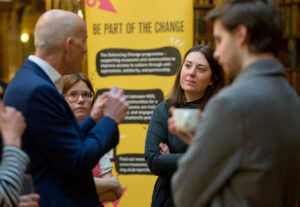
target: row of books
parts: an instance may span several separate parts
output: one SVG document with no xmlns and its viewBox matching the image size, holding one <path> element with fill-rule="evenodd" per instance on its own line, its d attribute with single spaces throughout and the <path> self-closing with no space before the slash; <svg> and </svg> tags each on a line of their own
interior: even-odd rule
<svg viewBox="0 0 300 207">
<path fill-rule="evenodd" d="M 215 43 L 213 39 L 197 39 L 199 40 L 194 40 L 194 45 L 208 45 L 212 47 L 214 47 Z"/>
<path fill-rule="evenodd" d="M 295 38 L 291 38 L 287 40 L 288 42 L 288 48 L 289 64 L 290 67 L 300 67 L 300 39 Z"/>
<path fill-rule="evenodd" d="M 300 2 L 300 0 L 277 0 L 278 3 L 296 3 Z"/>
<path fill-rule="evenodd" d="M 211 23 L 205 21 L 204 19 L 206 15 L 209 10 L 197 9 L 195 10 L 194 11 L 194 38 L 197 39 L 203 37 L 211 37 L 213 33 L 213 29 Z"/>
<path fill-rule="evenodd" d="M 276 0 L 280 5 L 282 17 L 283 25 L 283 31 L 284 37 L 288 38 L 287 41 L 288 56 L 287 54 L 288 65 L 286 73 L 286 78 L 293 88 L 298 94 L 300 97 L 300 72 L 299 68 L 300 66 L 300 24 L 299 26 L 300 20 L 300 16 L 299 12 L 300 0 Z"/>
<path fill-rule="evenodd" d="M 300 19 L 299 8 L 300 4 L 291 4 L 289 5 L 281 6 L 282 19 L 283 23 L 283 27 L 284 31 L 283 30 L 284 35 L 288 37 L 289 36 L 294 35 L 292 36 L 299 35 L 300 38 L 300 27 L 299 22 L 300 24 Z"/>
<path fill-rule="evenodd" d="M 300 71 L 287 71 L 286 74 L 286 78 L 293 88 L 298 94 L 299 96 L 300 94 Z"/>
<path fill-rule="evenodd" d="M 213 4 L 213 0 L 194 0 L 193 2 L 194 6 L 211 5 Z"/>
<path fill-rule="evenodd" d="M 200 6 L 205 6 L 212 5 L 210 6 L 214 5 L 218 5 L 225 2 L 227 0 L 194 0 L 193 2 L 194 6 L 198 7 L 196 6 L 202 7 Z"/>
</svg>

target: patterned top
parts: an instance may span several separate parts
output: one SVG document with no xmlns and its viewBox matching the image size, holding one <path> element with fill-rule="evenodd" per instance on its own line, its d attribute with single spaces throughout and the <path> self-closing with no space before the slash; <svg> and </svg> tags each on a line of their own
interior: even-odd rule
<svg viewBox="0 0 300 207">
<path fill-rule="evenodd" d="M 29 159 L 27 155 L 20 149 L 13 146 L 4 146 L 3 151 L 2 157 L 2 161 L 0 167 L 0 207 L 13 206 L 13 207 L 18 205 L 19 197 L 21 192 L 22 186 L 23 177 L 26 169 L 27 164 L 29 163 Z"/>
<path fill-rule="evenodd" d="M 110 159 L 108 155 L 109 154 L 105 154 L 100 160 L 99 162 L 100 166 L 100 176 L 104 175 L 104 174 L 112 171 L 113 167 L 111 161 L 110 163 Z"/>
</svg>

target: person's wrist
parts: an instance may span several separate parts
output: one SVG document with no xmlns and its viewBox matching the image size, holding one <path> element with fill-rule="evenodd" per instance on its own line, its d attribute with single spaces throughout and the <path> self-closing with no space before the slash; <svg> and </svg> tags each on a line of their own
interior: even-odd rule
<svg viewBox="0 0 300 207">
<path fill-rule="evenodd" d="M 19 148 L 21 147 L 21 138 L 19 136 L 13 135 L 15 136 L 11 135 L 7 135 L 3 134 L 3 142 L 4 146 L 10 145 Z"/>
<path fill-rule="evenodd" d="M 96 123 L 103 117 L 99 115 L 97 117 L 97 114 L 91 113 L 91 117 Z"/>
<path fill-rule="evenodd" d="M 117 192 L 118 188 L 119 190 L 120 184 L 118 180 L 116 177 L 113 177 L 113 182 L 114 188 Z"/>
<path fill-rule="evenodd" d="M 119 123 L 119 119 L 116 118 L 118 117 L 116 117 L 111 114 L 108 113 L 103 115 L 106 116 L 110 118 L 116 122 L 118 125 Z"/>
</svg>

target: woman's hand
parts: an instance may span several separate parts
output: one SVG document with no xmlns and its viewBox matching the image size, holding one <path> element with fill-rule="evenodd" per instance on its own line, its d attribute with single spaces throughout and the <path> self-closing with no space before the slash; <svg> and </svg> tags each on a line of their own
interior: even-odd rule
<svg viewBox="0 0 300 207">
<path fill-rule="evenodd" d="M 170 151 L 168 145 L 165 143 L 161 142 L 159 145 L 160 149 L 160 153 L 163 154 L 170 154 Z"/>
<path fill-rule="evenodd" d="M 117 198 L 120 198 L 122 194 L 123 190 L 121 185 L 117 177 L 114 176 L 110 179 L 112 179 L 112 183 L 114 184 L 114 189 L 113 189 L 114 191 L 117 196 Z"/>
<path fill-rule="evenodd" d="M 169 113 L 170 111 L 171 116 L 168 120 L 168 127 L 170 132 L 180 137 L 185 143 L 189 145 L 192 141 L 194 137 L 195 133 L 193 132 L 183 132 L 178 129 L 175 124 L 175 121 L 173 117 L 173 112 L 175 108 L 174 107 L 170 107 Z"/>
</svg>

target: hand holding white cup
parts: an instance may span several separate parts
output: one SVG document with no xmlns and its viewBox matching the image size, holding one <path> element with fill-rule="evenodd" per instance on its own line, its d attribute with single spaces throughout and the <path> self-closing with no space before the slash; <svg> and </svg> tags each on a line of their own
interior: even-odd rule
<svg viewBox="0 0 300 207">
<path fill-rule="evenodd" d="M 200 118 L 201 117 L 200 114 L 201 113 L 200 109 L 190 108 L 175 108 L 173 114 L 173 116 L 175 123 L 176 128 L 183 132 L 191 132 L 195 131 L 198 124 L 199 124 Z"/>
</svg>

